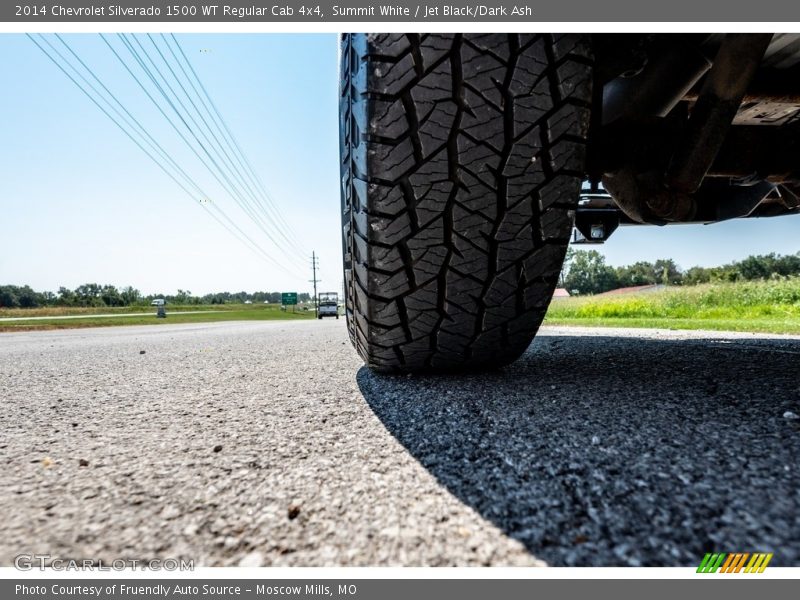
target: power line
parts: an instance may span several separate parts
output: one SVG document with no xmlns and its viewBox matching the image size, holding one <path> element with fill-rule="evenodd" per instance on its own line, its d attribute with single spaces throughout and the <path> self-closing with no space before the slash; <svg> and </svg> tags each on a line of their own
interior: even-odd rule
<svg viewBox="0 0 800 600">
<path fill-rule="evenodd" d="M 195 156 L 234 200 L 247 214 L 247 210 L 240 203 L 235 192 L 222 181 L 219 176 L 184 134 L 181 129 L 165 111 L 160 104 L 153 96 L 142 81 L 132 70 L 127 63 L 105 37 L 101 35 L 103 40 L 150 100 Z M 130 42 L 120 34 L 120 39 L 155 87 L 181 120 L 189 132 L 202 147 L 202 144 L 187 123 L 180 112 L 171 101 L 168 95 L 147 65 Z M 280 248 L 269 234 L 265 232 L 269 240 Z M 222 212 L 221 208 L 215 204 L 216 210 Z M 206 154 L 213 161 L 207 151 L 203 148 Z M 147 55 L 148 60 L 152 62 L 151 58 Z M 277 262 L 274 258 L 270 257 L 273 261 Z M 281 265 L 282 271 L 286 269 Z"/>
<path fill-rule="evenodd" d="M 216 134 L 211 129 L 202 112 L 192 100 L 191 96 L 180 82 L 180 78 L 170 69 L 177 81 L 217 143 L 227 161 L 228 165 L 254 201 L 258 209 L 276 229 L 279 235 L 296 251 L 301 255 L 306 254 L 295 239 L 287 234 L 290 229 L 277 208 L 273 206 L 269 210 L 269 198 L 265 203 L 263 191 L 259 196 L 257 192 L 258 186 L 250 175 L 225 134 L 217 119 L 198 89 L 183 64 L 185 62 L 200 87 L 205 89 L 187 57 L 180 47 L 176 39 L 172 37 L 182 57 L 183 61 L 177 55 L 165 35 L 161 33 L 161 39 L 195 95 L 219 135 L 225 143 L 223 147 Z M 148 35 L 152 43 L 166 63 L 166 59 L 160 51 L 152 36 Z M 229 154 L 224 146 L 231 150 Z"/>
<path fill-rule="evenodd" d="M 297 276 L 287 270 L 254 242 L 234 223 L 230 223 L 250 243 L 252 247 L 245 242 L 216 215 L 211 212 L 203 202 L 203 198 L 198 198 L 168 169 L 124 126 L 83 86 L 77 80 L 67 69 L 30 34 L 26 35 L 52 63 L 94 104 L 143 152 L 171 179 L 193 200 L 197 202 L 219 223 L 235 237 L 241 241 L 262 258 L 274 262 L 276 266 L 292 277 Z M 130 121 L 124 119 L 119 111 L 113 108 L 110 102 L 99 93 L 95 87 L 91 85 L 75 66 L 70 63 L 43 35 L 39 34 L 40 38 L 53 52 L 57 56 L 104 102 L 131 128 Z M 203 195 L 201 190 L 179 166 L 179 170 L 188 181 L 191 187 L 195 187 Z M 155 143 L 156 148 L 161 148 L 162 152 L 155 151 L 160 155 L 165 154 L 168 162 L 175 162 L 163 149 L 159 144 Z M 131 114 L 132 119 L 146 132 L 139 122 Z M 87 66 L 92 76 L 99 80 Z M 140 136 L 144 137 L 141 132 L 135 132 Z M 108 90 L 107 86 L 101 85 L 104 89 Z"/>
<path fill-rule="evenodd" d="M 191 198 L 197 202 L 218 222 L 235 237 L 247 245 L 251 250 L 255 249 L 262 259 L 266 259 L 280 269 L 290 275 L 294 274 L 284 269 L 282 265 L 278 263 L 233 222 L 216 205 L 212 205 L 221 215 L 242 237 L 238 235 L 216 215 L 210 212 L 205 204 L 204 200 L 209 197 L 186 173 L 169 155 L 140 124 L 135 118 L 131 117 L 140 127 L 146 136 L 153 140 L 151 147 L 154 145 L 162 151 L 158 153 L 167 160 L 176 166 L 178 170 L 190 184 L 193 187 L 198 191 L 201 197 L 198 199 L 183 185 L 157 160 L 135 139 L 131 135 L 124 127 L 97 103 L 95 99 L 62 68 L 61 65 L 45 52 L 45 53 L 91 100 L 146 154 L 169 176 L 180 185 L 181 188 L 189 194 Z M 40 37 L 82 80 L 87 83 L 90 87 L 106 104 L 111 105 L 86 79 L 77 69 L 64 58 L 62 54 L 55 49 L 44 36 L 40 35 Z M 80 61 L 104 89 L 108 90 L 90 68 Z M 62 43 L 69 49 L 72 54 L 75 54 L 62 38 Z M 128 115 L 130 112 L 120 103 L 120 105 Z M 116 98 L 109 90 L 109 94 Z M 114 111 L 119 115 L 119 111 Z M 126 120 L 126 124 L 131 125 Z"/>
<path fill-rule="evenodd" d="M 123 34 L 118 34 L 151 81 L 211 163 L 213 168 L 196 152 L 191 144 L 185 137 L 181 136 L 207 168 L 218 182 L 267 237 L 273 245 L 291 260 L 298 260 L 298 257 L 286 251 L 258 219 L 254 214 L 250 204 L 217 161 L 203 142 L 198 136 L 198 130 L 207 143 L 212 143 L 201 129 L 157 65 L 150 55 L 135 36 L 131 37 L 154 70 L 147 66 L 139 53 Z M 186 118 L 170 97 L 170 92 L 182 110 L 186 113 Z M 193 129 L 186 119 L 190 119 L 197 130 Z M 169 92 L 159 83 L 159 79 L 163 82 Z M 153 72 L 159 75 L 157 79 Z"/>
<path fill-rule="evenodd" d="M 246 191 L 248 186 L 246 182 L 231 169 L 232 161 L 205 119 L 178 76 L 150 34 L 146 35 L 161 59 L 197 114 L 214 141 L 208 136 L 201 125 L 196 121 L 191 112 L 181 100 L 178 94 L 169 84 L 166 78 L 161 72 L 138 40 L 134 39 L 153 65 L 159 75 L 193 124 L 216 155 L 220 162 L 226 167 L 228 172 L 224 170 L 210 154 L 206 147 L 201 144 L 201 146 L 209 158 L 225 179 L 236 191 L 238 196 L 248 207 L 248 214 L 261 228 L 267 225 L 259 218 L 253 206 L 245 199 L 240 190 L 231 180 L 227 173 L 233 174 L 234 179 L 238 179 L 237 184 L 242 186 Z M 251 190 L 250 195 L 257 202 Z M 272 239 L 270 233 L 264 232 Z M 280 229 L 276 228 L 276 232 L 280 233 Z M 284 249 L 274 242 L 279 248 Z M 222 155 L 218 152 L 222 149 Z"/>
<path fill-rule="evenodd" d="M 136 37 L 131 37 L 165 86 L 167 91 L 157 82 L 151 70 L 140 59 L 140 64 L 146 72 L 159 91 L 224 180 L 225 183 L 212 171 L 218 182 L 225 187 L 239 206 L 267 237 L 289 260 L 298 261 L 298 256 L 289 252 L 275 239 L 274 234 L 267 230 L 266 224 L 259 218 L 250 202 L 244 196 L 236 183 L 231 180 L 228 171 L 228 166 L 201 125 L 194 117 L 154 60 Z M 149 39 L 177 84 L 183 91 L 190 103 L 195 109 L 203 122 L 208 129 L 208 124 L 202 116 L 180 80 L 165 57 L 152 38 Z M 133 49 L 134 53 L 139 56 L 131 44 L 128 50 Z M 194 127 L 190 126 L 186 119 L 189 119 Z M 197 134 L 202 136 L 205 142 L 201 141 Z M 176 102 L 170 99 L 170 93 Z M 215 137 L 212 131 L 211 137 Z M 216 157 L 212 156 L 212 150 Z"/>
<path fill-rule="evenodd" d="M 275 205 L 263 182 L 242 150 L 236 138 L 225 121 L 202 81 L 197 74 L 174 34 L 170 34 L 173 41 L 199 86 L 217 118 L 219 123 L 227 134 L 227 137 L 223 136 L 232 146 L 236 151 L 234 153 L 244 164 L 247 168 L 246 170 L 257 185 L 261 191 L 266 202 L 273 210 L 277 218 L 294 239 L 298 238 L 296 234 L 288 223 L 283 218 L 280 212 Z M 305 254 L 300 246 L 301 254 Z"/>
<path fill-rule="evenodd" d="M 162 158 L 170 163 L 195 190 L 196 192 L 205 197 L 206 195 L 196 182 L 191 178 L 136 118 L 122 103 L 113 92 L 108 89 L 94 72 L 80 57 L 59 34 L 55 34 L 55 36 L 103 89 L 107 93 L 129 118 L 126 122 L 131 127 L 131 120 L 138 129 L 139 135 L 147 139 L 151 148 L 157 151 Z M 95 93 L 102 98 L 102 96 L 71 64 L 70 66 Z M 67 60 L 48 42 L 46 38 L 42 40 L 61 57 L 65 64 L 69 64 Z M 121 116 L 118 110 L 114 109 L 117 114 Z M 108 103 L 107 99 L 103 99 Z"/>
</svg>

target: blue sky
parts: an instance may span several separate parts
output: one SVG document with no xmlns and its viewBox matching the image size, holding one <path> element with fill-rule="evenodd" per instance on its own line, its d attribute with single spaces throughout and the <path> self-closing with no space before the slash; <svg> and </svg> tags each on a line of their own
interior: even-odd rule
<svg viewBox="0 0 800 600">
<path fill-rule="evenodd" d="M 180 288 L 199 293 L 221 290 L 310 290 L 310 259 L 301 252 L 280 253 L 243 213 L 184 144 L 97 35 L 66 35 L 66 41 L 220 207 L 283 266 L 283 270 L 261 259 L 219 225 L 144 154 L 24 35 L 0 35 L 0 113 L 3 117 L 0 151 L 0 283 L 27 284 L 42 290 L 93 282 L 135 286 L 146 293 L 170 293 Z M 320 255 L 322 289 L 341 289 L 337 101 L 337 36 L 330 34 L 240 34 L 236 35 L 181 35 L 177 38 L 236 138 L 305 251 Z M 731 222 L 708 226 L 621 228 L 606 245 L 597 247 L 615 265 L 672 256 L 682 267 L 722 264 L 755 253 L 800 251 L 800 218 L 782 218 Z M 109 37 L 122 53 L 124 48 L 114 35 Z M 66 53 L 51 35 L 49 40 Z"/>
<path fill-rule="evenodd" d="M 184 35 L 177 38 L 239 143 L 308 255 L 281 255 L 193 155 L 101 39 L 95 35 L 68 35 L 63 38 L 225 212 L 292 273 L 288 275 L 257 256 L 219 225 L 140 150 L 25 36 L 0 34 L 0 77 L 4 88 L 0 98 L 0 114 L 4 115 L 0 150 L 0 282 L 31 285 L 37 289 L 72 288 L 86 281 L 135 286 L 145 292 L 171 292 L 179 288 L 201 293 L 218 290 L 309 290 L 311 250 L 320 256 L 322 289 L 341 289 L 341 265 L 337 105 L 337 36 L 270 35 Z M 50 35 L 49 39 L 66 54 L 65 49 Z M 125 49 L 112 35 L 110 41 Z"/>
</svg>

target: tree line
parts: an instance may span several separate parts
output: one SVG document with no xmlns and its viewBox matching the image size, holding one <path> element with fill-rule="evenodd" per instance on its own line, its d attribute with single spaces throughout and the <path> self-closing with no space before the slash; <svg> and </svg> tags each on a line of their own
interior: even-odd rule
<svg viewBox="0 0 800 600">
<path fill-rule="evenodd" d="M 243 303 L 247 301 L 255 303 L 270 303 L 279 304 L 281 300 L 281 292 L 221 292 L 202 295 L 193 295 L 190 291 L 179 289 L 176 294 L 153 294 L 145 295 L 132 286 L 118 288 L 112 285 L 102 285 L 95 283 L 87 283 L 72 289 L 60 287 L 57 292 L 45 291 L 41 292 L 33 290 L 30 286 L 0 285 L 0 308 L 32 308 L 52 306 L 79 307 L 116 307 L 149 305 L 154 299 L 163 298 L 167 304 L 197 305 L 210 304 Z M 298 302 L 307 302 L 312 299 L 309 293 L 298 293 Z"/>
<path fill-rule="evenodd" d="M 702 267 L 696 266 L 684 271 L 671 259 L 660 259 L 654 262 L 640 261 L 630 265 L 615 267 L 606 264 L 605 257 L 595 250 L 576 250 L 569 248 L 559 284 L 573 294 L 596 294 L 620 288 L 654 284 L 675 285 L 693 285 L 721 281 L 726 282 L 760 280 L 783 277 L 800 276 L 800 253 L 789 255 L 770 254 L 749 256 L 745 259 L 717 267 Z"/>
<path fill-rule="evenodd" d="M 559 284 L 573 294 L 595 294 L 625 287 L 657 284 L 674 285 L 693 285 L 718 281 L 738 281 L 800 276 L 800 252 L 793 255 L 770 254 L 753 256 L 718 267 L 693 267 L 684 271 L 671 259 L 659 259 L 654 262 L 640 261 L 630 265 L 615 267 L 606 264 L 604 256 L 595 250 L 576 250 L 569 248 Z M 176 294 L 155 294 L 145 295 L 131 286 L 120 288 L 88 282 L 73 289 L 60 287 L 57 292 L 35 291 L 29 286 L 0 285 L 0 308 L 32 308 L 49 306 L 102 307 L 116 307 L 149 305 L 155 298 L 164 298 L 168 304 L 199 305 L 253 302 L 278 304 L 281 300 L 281 292 L 221 292 L 194 296 L 190 291 L 179 289 Z M 309 293 L 298 293 L 298 302 L 307 302 L 312 299 Z"/>
</svg>

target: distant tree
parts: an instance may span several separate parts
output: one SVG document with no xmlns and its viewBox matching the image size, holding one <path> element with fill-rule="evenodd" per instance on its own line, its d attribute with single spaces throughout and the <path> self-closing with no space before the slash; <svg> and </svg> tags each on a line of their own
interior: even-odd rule
<svg viewBox="0 0 800 600">
<path fill-rule="evenodd" d="M 76 303 L 82 306 L 100 306 L 104 304 L 100 296 L 102 291 L 101 286 L 95 283 L 88 283 L 77 287 L 74 292 L 76 299 Z"/>
<path fill-rule="evenodd" d="M 711 271 L 707 268 L 696 266 L 687 270 L 683 277 L 683 285 L 695 285 L 704 283 L 708 283 L 711 279 Z"/>
<path fill-rule="evenodd" d="M 564 288 L 566 287 L 566 277 L 570 267 L 573 258 L 576 251 L 572 246 L 568 246 L 562 266 L 561 271 L 559 275 L 558 286 Z"/>
<path fill-rule="evenodd" d="M 740 261 L 729 263 L 721 266 L 708 268 L 700 267 L 693 267 L 687 271 L 684 277 L 684 283 L 688 285 L 718 281 L 763 280 L 778 277 L 800 276 L 800 253 L 792 255 L 780 255 L 771 253 L 766 255 L 751 255 Z"/>
<path fill-rule="evenodd" d="M 735 268 L 740 274 L 742 279 L 748 280 L 765 279 L 769 278 L 772 273 L 775 272 L 776 258 L 775 254 L 760 256 L 749 256 L 743 260 L 735 264 Z"/>
<path fill-rule="evenodd" d="M 73 306 L 76 302 L 76 297 L 75 293 L 71 290 L 63 286 L 58 289 L 57 295 L 57 304 L 64 306 Z"/>
<path fill-rule="evenodd" d="M 125 306 L 130 306 L 135 304 L 139 302 L 141 298 L 141 294 L 139 290 L 131 286 L 127 286 L 121 290 L 120 295 L 122 299 Z"/>
<path fill-rule="evenodd" d="M 640 261 L 628 266 L 618 267 L 616 271 L 620 287 L 628 287 L 654 284 L 659 281 L 655 268 L 653 264 L 645 261 Z"/>
<path fill-rule="evenodd" d="M 679 268 L 672 259 L 659 259 L 654 263 L 653 268 L 655 276 L 657 282 L 666 285 L 679 285 L 682 281 L 682 274 Z"/>
<path fill-rule="evenodd" d="M 571 292 L 576 291 L 580 294 L 594 294 L 604 292 L 618 287 L 618 279 L 615 269 L 605 264 L 605 258 L 598 252 L 594 250 L 585 251 L 577 250 L 572 256 L 564 282 L 566 289 Z"/>
<path fill-rule="evenodd" d="M 20 306 L 15 286 L 0 286 L 0 307 L 5 308 L 16 308 Z"/>
<path fill-rule="evenodd" d="M 105 306 L 112 307 L 123 306 L 124 302 L 123 298 L 115 286 L 111 285 L 104 285 L 100 292 L 100 297 Z"/>
<path fill-rule="evenodd" d="M 201 298 L 201 304 L 224 304 L 229 294 L 227 293 L 216 293 L 212 294 L 207 294 Z"/>
<path fill-rule="evenodd" d="M 27 285 L 18 289 L 17 296 L 20 308 L 35 308 L 41 306 L 43 303 L 40 295 Z"/>
<path fill-rule="evenodd" d="M 23 286 L 5 285 L 7 286 L 0 286 L 0 307 L 9 308 L 34 308 L 44 304 L 44 297 L 39 293 L 35 291 L 27 285 Z"/>
<path fill-rule="evenodd" d="M 763 279 L 768 279 L 774 276 L 791 276 L 800 274 L 800 254 L 783 256 L 773 253 L 762 255 L 749 256 L 741 261 L 729 266 L 736 269 L 742 278 L 746 280 Z"/>
<path fill-rule="evenodd" d="M 800 251 L 794 255 L 779 256 L 776 262 L 776 266 L 780 275 L 787 276 L 793 276 L 800 275 Z"/>
</svg>

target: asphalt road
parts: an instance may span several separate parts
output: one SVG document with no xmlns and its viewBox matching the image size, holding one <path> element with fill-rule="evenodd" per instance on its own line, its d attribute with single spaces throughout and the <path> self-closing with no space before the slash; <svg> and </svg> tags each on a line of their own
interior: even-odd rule
<svg viewBox="0 0 800 600">
<path fill-rule="evenodd" d="M 461 376 L 377 376 L 364 369 L 346 338 L 343 320 L 336 321 L 219 323 L 1 334 L 0 344 L 0 565 L 10 565 L 18 553 L 46 553 L 56 557 L 100 560 L 184 557 L 205 565 L 697 565 L 704 551 L 772 551 L 774 565 L 800 565 L 800 375 L 800 340 L 756 335 L 546 328 L 522 359 L 502 372 Z"/>
</svg>

